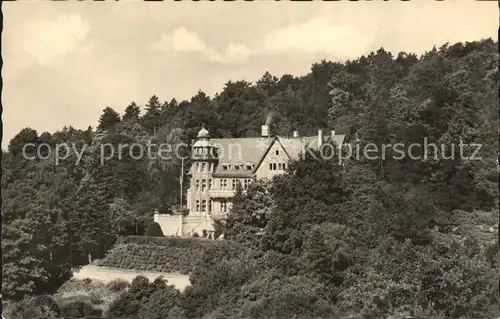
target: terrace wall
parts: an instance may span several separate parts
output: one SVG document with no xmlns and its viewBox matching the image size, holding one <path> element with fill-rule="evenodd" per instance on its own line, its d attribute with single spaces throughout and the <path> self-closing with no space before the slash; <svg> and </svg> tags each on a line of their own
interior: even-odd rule
<svg viewBox="0 0 500 319">
<path fill-rule="evenodd" d="M 195 232 L 201 237 L 203 236 L 203 230 L 209 232 L 213 232 L 214 228 L 212 218 L 208 216 L 188 216 L 176 215 L 158 214 L 154 214 L 154 221 L 157 222 L 160 226 L 165 237 L 166 236 L 192 237 Z"/>
</svg>

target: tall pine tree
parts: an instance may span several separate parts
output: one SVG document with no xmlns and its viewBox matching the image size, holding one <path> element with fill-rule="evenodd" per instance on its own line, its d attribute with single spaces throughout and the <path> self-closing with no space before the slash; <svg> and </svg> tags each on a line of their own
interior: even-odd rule
<svg viewBox="0 0 500 319">
<path fill-rule="evenodd" d="M 109 129 L 113 127 L 117 124 L 121 122 L 121 120 L 119 114 L 114 110 L 110 107 L 106 107 L 103 111 L 103 114 L 100 116 L 98 128 L 100 130 L 105 130 Z"/>
<path fill-rule="evenodd" d="M 122 121 L 127 121 L 129 120 L 138 121 L 140 117 L 140 108 L 134 101 L 130 104 L 128 105 L 122 118 Z"/>
</svg>

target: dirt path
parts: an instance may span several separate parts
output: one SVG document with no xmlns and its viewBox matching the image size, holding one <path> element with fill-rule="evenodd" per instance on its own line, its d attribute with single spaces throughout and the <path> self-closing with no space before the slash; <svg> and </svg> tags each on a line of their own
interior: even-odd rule
<svg viewBox="0 0 500 319">
<path fill-rule="evenodd" d="M 189 276 L 178 273 L 166 273 L 130 270 L 126 270 L 114 268 L 100 267 L 92 265 L 83 266 L 80 270 L 74 272 L 73 278 L 78 279 L 82 279 L 89 278 L 93 280 L 104 282 L 106 283 L 116 279 L 122 279 L 131 282 L 136 276 L 141 275 L 145 276 L 151 281 L 162 275 L 167 280 L 169 284 L 173 285 L 182 292 L 189 284 L 190 286 Z"/>
</svg>

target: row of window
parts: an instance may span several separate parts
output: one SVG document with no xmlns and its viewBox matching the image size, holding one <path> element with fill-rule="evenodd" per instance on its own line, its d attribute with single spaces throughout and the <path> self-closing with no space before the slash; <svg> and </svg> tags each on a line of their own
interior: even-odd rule
<svg viewBox="0 0 500 319">
<path fill-rule="evenodd" d="M 212 163 L 200 163 L 196 162 L 195 165 L 195 171 L 198 172 L 205 172 L 208 168 L 208 172 L 212 172 L 214 168 L 214 164 Z"/>
<path fill-rule="evenodd" d="M 205 179 L 195 179 L 195 187 L 196 191 L 205 191 L 207 188 L 207 180 Z M 211 189 L 212 187 L 212 179 L 209 179 L 208 182 L 208 189 Z"/>
<path fill-rule="evenodd" d="M 194 209 L 198 212 L 206 212 L 207 206 L 207 202 L 206 200 L 202 200 L 200 206 L 200 200 L 196 200 L 196 209 Z M 212 200 L 209 200 L 208 203 L 208 212 L 211 212 L 212 210 Z"/>
<path fill-rule="evenodd" d="M 196 212 L 207 212 L 207 201 L 205 200 L 196 200 L 195 208 Z M 228 207 L 227 202 L 226 200 L 222 200 L 221 203 L 221 211 L 225 213 L 227 212 Z M 208 202 L 208 212 L 212 212 L 213 202 L 214 201 L 210 200 Z"/>
<path fill-rule="evenodd" d="M 208 147 L 204 146 L 206 147 L 194 147 L 193 154 L 196 155 L 209 155 L 215 157 L 219 156 L 218 155 L 218 149 L 215 147 L 210 146 Z"/>
<path fill-rule="evenodd" d="M 232 166 L 233 169 L 237 171 L 241 171 L 245 170 L 250 171 L 254 168 L 253 165 L 248 164 L 246 165 L 240 164 L 232 165 L 225 164 L 223 165 L 222 166 L 222 170 L 226 171 L 230 169 L 231 166 Z"/>
<path fill-rule="evenodd" d="M 269 163 L 269 170 L 286 170 L 287 168 L 287 164 L 285 163 Z"/>
<path fill-rule="evenodd" d="M 195 179 L 195 189 L 198 193 L 198 191 L 202 191 L 202 192 L 208 189 L 212 189 L 212 179 Z M 228 179 L 220 179 L 220 189 L 224 189 L 222 190 L 228 189 Z M 242 187 L 244 190 L 248 189 L 249 184 L 252 182 L 252 179 L 243 179 L 242 182 Z M 238 182 L 241 182 L 240 180 L 236 179 L 232 179 L 231 184 L 231 188 L 232 190 L 236 190 Z"/>
<path fill-rule="evenodd" d="M 231 165 L 227 164 L 223 164 L 222 166 L 222 170 L 225 171 L 229 170 L 231 168 L 237 171 L 245 171 L 243 170 L 251 171 L 254 167 L 253 165 L 249 165 L 249 164 L 245 165 L 241 164 Z M 199 163 L 197 162 L 193 165 L 195 165 L 195 171 L 198 172 L 213 172 L 215 165 L 212 163 Z"/>
</svg>

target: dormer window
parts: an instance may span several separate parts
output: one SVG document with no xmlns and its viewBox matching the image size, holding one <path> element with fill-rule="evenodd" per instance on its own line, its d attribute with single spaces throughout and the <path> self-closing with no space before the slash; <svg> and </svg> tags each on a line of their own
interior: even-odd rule
<svg viewBox="0 0 500 319">
<path fill-rule="evenodd" d="M 236 165 L 234 166 L 235 170 L 240 170 L 240 165 Z"/>
<path fill-rule="evenodd" d="M 222 169 L 225 171 L 229 170 L 228 169 L 228 165 L 222 165 Z"/>
<path fill-rule="evenodd" d="M 246 168 L 248 170 L 252 170 L 253 169 L 252 165 L 247 165 Z"/>
</svg>

